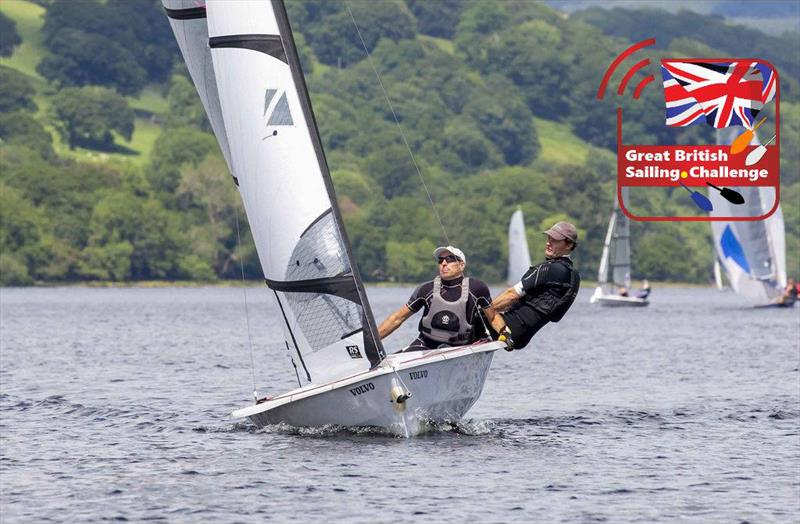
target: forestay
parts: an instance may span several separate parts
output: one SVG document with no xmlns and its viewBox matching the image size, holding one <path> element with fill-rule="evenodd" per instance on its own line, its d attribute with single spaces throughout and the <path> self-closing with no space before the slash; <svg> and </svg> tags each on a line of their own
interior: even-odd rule
<svg viewBox="0 0 800 524">
<path fill-rule="evenodd" d="M 384 357 L 364 288 L 355 266 L 338 209 L 284 6 L 279 0 L 242 0 L 235 2 L 213 0 L 207 1 L 207 42 L 201 42 L 205 50 L 184 51 L 184 56 L 195 57 L 210 52 L 214 83 L 198 70 L 209 71 L 207 62 L 187 59 L 193 78 L 213 123 L 217 95 L 224 129 L 213 128 L 223 150 L 230 147 L 229 164 L 241 194 L 267 285 L 274 291 L 284 322 L 285 343 L 295 355 L 300 379 L 317 384 L 369 369 Z M 198 45 L 201 39 L 184 37 L 182 46 Z M 173 22 L 173 28 L 180 43 L 180 22 Z M 200 82 L 212 82 L 216 87 L 199 86 Z"/>
<path fill-rule="evenodd" d="M 715 221 L 711 223 L 716 253 L 735 292 L 756 304 L 766 304 L 779 296 L 786 283 L 784 222 L 782 212 L 779 206 L 775 213 L 768 219 L 752 221 Z M 770 187 L 736 187 L 745 199 L 744 205 L 733 205 L 714 191 L 710 192 L 709 197 L 714 207 L 711 216 L 759 216 L 767 213 L 775 202 L 775 189 Z M 717 130 L 717 144 L 730 144 L 745 129 L 739 126 Z M 751 145 L 760 144 L 755 133 Z"/>
</svg>

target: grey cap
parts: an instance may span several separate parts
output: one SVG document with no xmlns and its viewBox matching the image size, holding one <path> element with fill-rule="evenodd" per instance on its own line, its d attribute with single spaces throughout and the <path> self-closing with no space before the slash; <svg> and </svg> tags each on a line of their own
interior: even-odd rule
<svg viewBox="0 0 800 524">
<path fill-rule="evenodd" d="M 568 240 L 577 245 L 578 236 L 576 227 L 571 223 L 564 221 L 560 221 L 543 233 L 557 240 Z"/>
</svg>

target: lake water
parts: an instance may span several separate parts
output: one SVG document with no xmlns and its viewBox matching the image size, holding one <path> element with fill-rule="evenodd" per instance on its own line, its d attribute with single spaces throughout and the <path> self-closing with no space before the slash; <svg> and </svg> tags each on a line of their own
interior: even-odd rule
<svg viewBox="0 0 800 524">
<path fill-rule="evenodd" d="M 257 387 L 261 395 L 293 388 L 293 372 L 281 346 L 277 312 L 266 288 L 200 288 L 116 289 L 51 288 L 0 290 L 0 521 L 7 522 L 162 520 L 173 522 L 408 522 L 414 520 L 458 522 L 798 522 L 800 508 L 800 310 L 754 310 L 733 294 L 704 289 L 654 289 L 651 307 L 637 310 L 605 309 L 588 305 L 588 289 L 561 323 L 545 327 L 525 351 L 496 353 L 483 395 L 462 424 L 412 439 L 394 438 L 365 431 L 303 430 L 277 426 L 261 430 L 229 418 L 230 411 L 251 403 L 253 376 L 248 339 L 252 339 Z M 378 321 L 408 299 L 411 288 L 369 288 Z M 415 336 L 416 316 L 386 341 L 394 349 Z M 246 335 L 245 293 L 251 336 Z"/>
</svg>

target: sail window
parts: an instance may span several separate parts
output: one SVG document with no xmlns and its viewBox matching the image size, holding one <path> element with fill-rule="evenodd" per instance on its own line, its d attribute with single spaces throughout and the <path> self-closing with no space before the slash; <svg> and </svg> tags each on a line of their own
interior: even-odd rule
<svg viewBox="0 0 800 524">
<path fill-rule="evenodd" d="M 312 351 L 323 348 L 341 339 L 343 335 L 362 329 L 362 319 L 363 313 L 361 305 L 353 300 L 357 295 L 351 269 L 332 213 L 327 211 L 303 233 L 294 249 L 286 271 L 285 283 L 280 286 L 304 336 L 308 341 Z M 315 287 L 318 291 L 312 291 L 307 287 Z M 298 291 L 287 292 L 292 287 Z M 309 286 L 304 286 L 303 282 L 308 282 Z"/>
</svg>

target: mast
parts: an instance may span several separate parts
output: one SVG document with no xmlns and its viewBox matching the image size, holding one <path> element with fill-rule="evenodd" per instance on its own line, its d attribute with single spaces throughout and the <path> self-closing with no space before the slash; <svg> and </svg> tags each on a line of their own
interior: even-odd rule
<svg viewBox="0 0 800 524">
<path fill-rule="evenodd" d="M 285 5 L 283 0 L 272 0 L 272 4 L 280 30 L 281 38 L 295 83 L 297 87 L 301 105 L 307 121 L 309 132 L 322 173 L 322 177 L 329 195 L 335 223 L 350 261 L 352 271 L 352 275 L 364 313 L 366 330 L 364 340 L 367 345 L 365 351 L 372 365 L 376 365 L 385 357 L 386 353 L 379 336 L 376 324 L 351 246 L 339 208 L 333 184 L 310 99 Z"/>
</svg>

